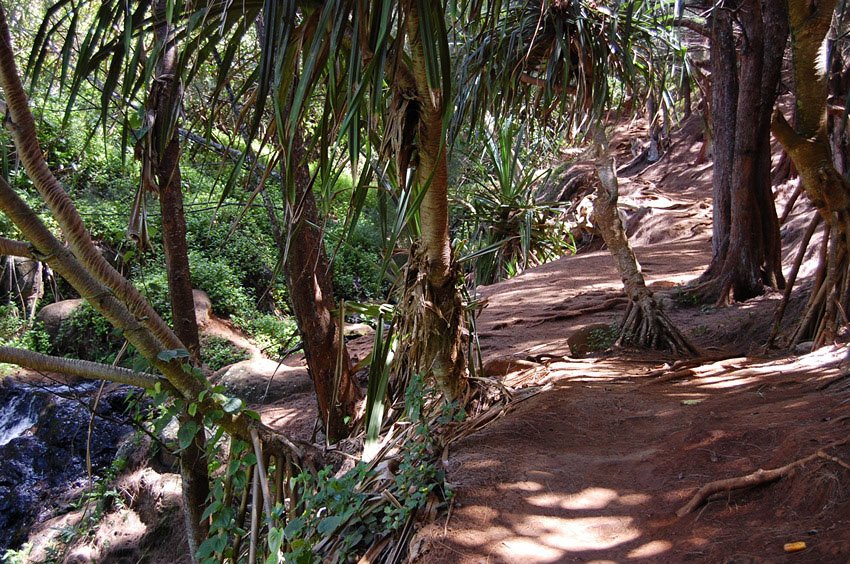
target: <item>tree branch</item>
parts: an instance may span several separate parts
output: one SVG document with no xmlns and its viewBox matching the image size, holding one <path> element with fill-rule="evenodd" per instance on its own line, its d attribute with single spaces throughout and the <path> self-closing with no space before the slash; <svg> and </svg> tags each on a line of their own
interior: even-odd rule
<svg viewBox="0 0 850 564">
<path fill-rule="evenodd" d="M 25 242 L 13 240 L 2 237 L 0 237 L 0 255 L 21 257 L 31 259 L 36 259 L 29 244 Z"/>
<path fill-rule="evenodd" d="M 670 25 L 684 28 L 694 32 L 706 38 L 710 38 L 711 36 L 710 28 L 703 23 L 693 20 L 680 17 L 675 17 L 665 21 L 662 20 L 662 24 Z"/>
<path fill-rule="evenodd" d="M 771 122 L 771 132 L 790 155 L 793 149 L 806 141 L 793 129 L 784 116 L 778 108 L 774 110 Z"/>
<path fill-rule="evenodd" d="M 12 347 L 0 346 L 0 362 L 8 363 L 38 371 L 51 372 L 56 372 L 84 378 L 101 380 L 134 386 L 146 389 L 154 389 L 157 383 L 166 388 L 171 388 L 170 384 L 165 380 L 156 376 L 138 372 L 128 369 L 84 360 L 55 357 Z"/>
</svg>

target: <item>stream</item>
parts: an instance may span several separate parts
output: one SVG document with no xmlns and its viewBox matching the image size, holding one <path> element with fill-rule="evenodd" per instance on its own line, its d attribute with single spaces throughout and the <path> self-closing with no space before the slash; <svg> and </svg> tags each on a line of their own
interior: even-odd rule
<svg viewBox="0 0 850 564">
<path fill-rule="evenodd" d="M 72 386 L 56 385 L 45 386 L 8 380 L 0 381 L 0 556 L 9 548 L 15 549 L 25 542 L 30 528 L 35 522 L 49 517 L 53 511 L 72 500 L 67 494 L 87 484 L 86 447 L 90 415 L 88 407 L 98 388 L 98 383 L 88 382 Z M 91 450 L 92 471 L 95 475 L 111 464 L 122 441 L 132 430 L 126 414 L 128 393 L 132 388 L 122 387 L 104 394 L 99 402 L 92 435 Z"/>
</svg>

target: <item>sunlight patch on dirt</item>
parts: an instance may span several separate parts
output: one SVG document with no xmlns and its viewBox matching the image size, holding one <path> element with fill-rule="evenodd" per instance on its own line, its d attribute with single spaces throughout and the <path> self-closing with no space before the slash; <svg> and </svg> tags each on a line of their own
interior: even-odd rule
<svg viewBox="0 0 850 564">
<path fill-rule="evenodd" d="M 605 516 L 570 518 L 543 516 L 529 516 L 522 527 L 524 534 L 520 536 L 516 535 L 505 539 L 500 545 L 499 552 L 505 557 L 518 562 L 546 562 L 545 558 L 550 554 L 557 557 L 553 561 L 563 558 L 565 552 L 578 552 L 611 548 L 635 540 L 641 536 L 641 532 L 633 526 L 633 518 L 623 516 Z"/>
<path fill-rule="evenodd" d="M 646 503 L 650 501 L 650 496 L 639 494 L 628 494 L 621 496 L 617 491 L 608 488 L 592 487 L 569 496 L 565 499 L 561 496 L 549 493 L 536 496 L 532 496 L 527 499 L 528 503 L 537 507 L 552 508 L 577 511 L 578 510 L 603 509 L 613 504 L 632 506 Z"/>
<path fill-rule="evenodd" d="M 672 549 L 673 546 L 671 542 L 655 540 L 647 543 L 629 552 L 627 556 L 634 559 L 657 557 Z"/>
</svg>

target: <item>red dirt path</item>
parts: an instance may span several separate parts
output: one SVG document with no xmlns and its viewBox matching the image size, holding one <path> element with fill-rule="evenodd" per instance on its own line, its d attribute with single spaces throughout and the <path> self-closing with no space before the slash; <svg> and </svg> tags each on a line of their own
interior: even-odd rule
<svg viewBox="0 0 850 564">
<path fill-rule="evenodd" d="M 759 357 L 779 295 L 774 292 L 748 303 L 719 308 L 691 305 L 670 287 L 691 280 L 704 270 L 710 257 L 710 168 L 690 165 L 697 146 L 685 139 L 669 158 L 623 184 L 624 200 L 639 206 L 652 206 L 634 237 L 637 256 L 675 323 L 706 355 L 684 372 L 669 368 L 674 359 L 647 353 L 607 353 L 595 358 L 571 359 L 566 338 L 586 324 L 616 322 L 625 305 L 614 300 L 623 291 L 607 250 L 559 260 L 481 291 L 490 303 L 478 320 L 484 361 L 523 359 L 542 361 L 535 367 L 506 377 L 508 385 L 551 384 L 551 388 L 518 405 L 514 411 L 452 447 L 446 468 L 457 495 L 449 515 L 422 530 L 414 546 L 418 562 L 850 562 L 850 465 L 850 444 L 827 449 L 840 463 L 820 459 L 773 484 L 728 492 L 680 520 L 674 514 L 704 483 L 785 465 L 847 437 L 850 429 L 850 380 L 847 375 L 847 348 L 831 347 L 800 357 L 773 351 L 770 357 Z M 806 541 L 806 550 L 786 555 L 784 543 Z"/>
</svg>

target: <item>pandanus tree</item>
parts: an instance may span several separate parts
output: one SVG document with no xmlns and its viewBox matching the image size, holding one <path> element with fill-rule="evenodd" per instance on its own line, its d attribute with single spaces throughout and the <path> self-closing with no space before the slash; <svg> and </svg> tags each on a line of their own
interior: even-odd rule
<svg viewBox="0 0 850 564">
<path fill-rule="evenodd" d="M 39 370 L 49 370 L 137 386 L 158 393 L 164 393 L 186 407 L 187 414 L 203 416 L 205 422 L 248 444 L 253 444 L 260 459 L 264 450 L 283 465 L 293 464 L 300 467 L 313 450 L 308 444 L 297 444 L 251 417 L 238 399 L 225 397 L 216 391 L 202 373 L 187 364 L 184 344 L 132 284 L 108 263 L 94 244 L 71 199 L 48 167 L 36 136 L 36 127 L 14 58 L 15 51 L 3 8 L 0 6 L 0 85 L 8 110 L 8 124 L 22 166 L 61 230 L 65 244 L 56 237 L 4 179 L 0 179 L 0 208 L 27 239 L 27 243 L 3 240 L 4 251 L 35 257 L 47 263 L 116 328 L 160 375 L 151 374 L 85 361 L 57 358 L 9 347 L 0 347 L 0 360 Z M 187 523 L 196 541 L 204 531 L 195 531 L 200 524 L 193 517 L 203 512 L 202 507 L 193 507 Z M 198 427 L 185 423 L 185 448 L 191 444 Z"/>
<path fill-rule="evenodd" d="M 674 37 L 664 23 L 671 20 L 662 3 L 641 1 L 618 3 L 609 7 L 595 2 L 524 0 L 491 4 L 478 18 L 480 29 L 473 43 L 475 47 L 462 65 L 455 124 L 477 123 L 489 112 L 496 118 L 519 108 L 529 108 L 561 125 L 566 137 L 588 137 L 597 145 L 598 188 L 594 216 L 623 280 L 630 302 L 619 331 L 618 345 L 667 349 L 686 355 L 694 350 L 669 320 L 645 284 L 639 264 L 629 244 L 617 209 L 618 187 L 615 168 L 607 144 L 604 128 L 605 114 L 616 102 L 610 85 L 612 80 L 618 80 L 627 94 L 637 100 L 654 98 L 664 83 L 666 68 L 678 50 Z"/>
<path fill-rule="evenodd" d="M 208 54 L 225 43 L 219 78 L 227 76 L 227 64 L 253 22 L 262 16 L 263 38 L 259 69 L 238 90 L 251 96 L 249 137 L 272 141 L 278 152 L 268 162 L 280 162 L 285 199 L 291 219 L 287 254 L 303 262 L 286 265 L 288 278 L 303 280 L 304 299 L 327 309 L 317 326 L 331 335 L 307 359 L 341 359 L 332 375 L 323 374 L 327 405 L 331 413 L 349 405 L 340 379 L 346 377 L 347 359 L 329 310 L 333 302 L 318 278 L 327 274 L 310 202 L 316 182 L 329 182 L 345 163 L 370 163 L 381 135 L 390 140 L 381 154 L 396 162 L 397 180 L 416 202 L 404 218 L 418 227 L 419 241 L 411 255 L 406 298 L 411 318 L 409 369 L 433 376 L 449 397 L 458 396 L 465 387 L 461 308 L 449 241 L 445 128 L 450 70 L 443 4 L 409 0 L 401 3 L 369 2 L 207 4 L 201 8 L 168 3 L 165 20 L 175 26 L 170 34 L 181 47 L 175 68 L 183 84 L 191 84 Z M 117 327 L 164 377 L 142 374 L 80 361 L 66 361 L 3 348 L 0 360 L 130 383 L 166 393 L 186 404 L 188 414 L 204 416 L 204 423 L 231 434 L 233 463 L 240 462 L 239 440 L 252 446 L 257 459 L 243 487 L 245 498 L 252 497 L 254 532 L 263 514 L 273 520 L 270 480 L 276 499 L 293 498 L 291 472 L 319 455 L 307 445 L 296 444 L 251 418 L 238 400 L 220 395 L 201 374 L 185 363 L 180 352 L 187 347 L 133 287 L 98 254 L 68 196 L 46 166 L 35 136 L 35 127 L 14 61 L 9 31 L 0 20 L 0 82 L 9 107 L 18 151 L 29 175 L 54 214 L 71 248 L 66 250 L 5 183 L 0 183 L 0 204 L 41 256 Z M 126 106 L 142 91 L 161 51 L 145 52 L 145 32 L 158 21 L 146 18 L 147 5 L 130 11 L 125 3 L 102 3 L 96 23 L 81 44 L 75 82 L 91 77 L 103 87 L 104 115 L 113 99 Z M 226 543 L 230 537 L 241 539 L 239 528 L 227 529 L 226 520 L 214 519 L 212 536 L 201 544 L 199 553 L 240 551 Z M 233 504 L 233 490 L 214 490 L 211 495 L 224 495 L 203 514 L 204 518 Z M 48 30 L 58 28 L 46 21 L 33 56 L 35 69 L 43 62 Z M 314 129 L 301 127 L 311 106 L 324 109 Z M 78 6 L 60 2 L 49 15 L 68 9 L 65 17 L 75 19 Z M 275 458 L 276 479 L 267 479 L 264 453 Z M 4 248 L 34 254 L 24 243 L 3 240 Z M 355 197 L 368 187 L 368 173 L 361 172 Z M 314 173 L 307 166 L 312 158 L 319 162 Z M 130 127 L 124 127 L 124 140 L 130 139 Z M 327 418 L 328 433 L 333 433 L 331 416 Z"/>
<path fill-rule="evenodd" d="M 821 220 L 825 226 L 821 258 L 806 308 L 792 337 L 792 344 L 811 339 L 815 347 L 830 342 L 841 325 L 847 323 L 847 312 L 850 305 L 850 183 L 835 168 L 827 127 L 827 67 L 822 59 L 822 51 L 833 17 L 837 2 L 833 0 L 813 3 L 802 0 L 788 0 L 788 9 L 794 70 L 796 122 L 794 126 L 790 125 L 779 109 L 774 110 L 772 120 L 772 132 L 786 150 L 799 173 L 805 190 L 817 212 L 812 228 Z M 797 268 L 790 278 L 789 287 L 793 284 Z M 804 249 L 796 262 L 798 267 Z"/>
<path fill-rule="evenodd" d="M 393 178 L 396 186 L 412 204 L 400 213 L 401 224 L 416 235 L 405 277 L 405 294 L 398 309 L 403 325 L 410 328 L 398 338 L 406 352 L 395 355 L 406 363 L 400 368 L 432 376 L 448 397 L 457 397 L 465 387 L 462 314 L 448 231 L 448 182 L 445 125 L 450 108 L 451 69 L 444 3 L 408 0 L 395 3 L 364 1 L 313 3 L 285 3 L 287 12 L 263 15 L 267 44 L 261 56 L 256 105 L 260 108 L 268 102 L 275 115 L 273 126 L 281 148 L 281 159 L 287 172 L 297 170 L 304 153 L 297 150 L 301 134 L 307 147 L 314 147 L 318 164 L 312 179 L 316 182 L 332 182 L 346 165 L 357 180 L 347 221 L 349 231 L 355 226 L 375 168 Z M 322 115 L 312 132 L 300 128 L 312 106 L 322 108 Z M 286 173 L 287 191 L 294 192 L 294 178 Z M 387 252 L 393 253 L 398 231 L 393 232 Z"/>
</svg>

